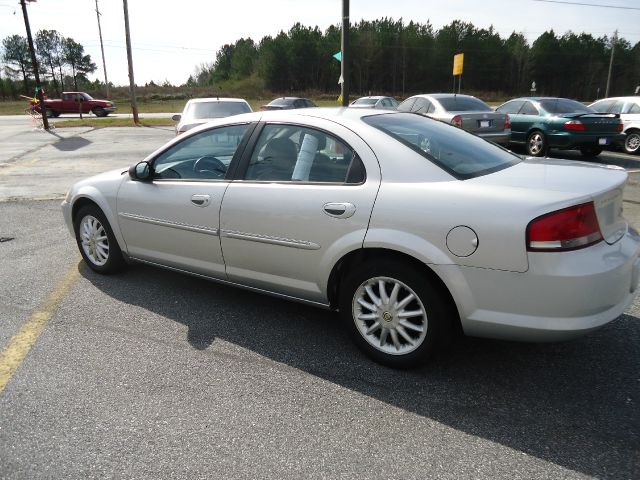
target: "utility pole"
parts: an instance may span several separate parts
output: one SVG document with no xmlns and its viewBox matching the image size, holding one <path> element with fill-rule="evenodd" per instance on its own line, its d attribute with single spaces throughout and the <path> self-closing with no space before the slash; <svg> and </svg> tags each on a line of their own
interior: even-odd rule
<svg viewBox="0 0 640 480">
<path fill-rule="evenodd" d="M 48 131 L 50 129 L 45 107 L 44 106 L 44 98 L 41 87 L 36 57 L 30 27 L 26 5 L 26 1 L 34 1 L 32 0 L 20 0 L 26 29 L 28 43 L 36 84 L 36 94 L 39 103 L 42 116 L 43 124 L 44 129 Z"/>
<path fill-rule="evenodd" d="M 128 70 L 130 85 L 130 91 L 131 105 L 134 122 L 137 126 L 139 122 L 138 115 L 138 111 L 135 92 L 135 86 L 133 68 L 131 47 L 129 23 L 128 8 L 127 0 L 123 0 L 125 26 L 126 40 L 126 46 L 128 61 Z"/>
<path fill-rule="evenodd" d="M 609 94 L 611 79 L 614 56 L 615 46 L 617 42 L 617 37 L 618 33 L 617 28 L 612 39 L 610 61 L 607 79 L 605 94 L 605 98 L 609 98 Z"/>
<path fill-rule="evenodd" d="M 96 8 L 97 19 L 99 32 L 99 36 L 103 63 L 104 76 L 105 80 L 106 94 L 107 100 L 109 97 L 109 85 L 107 77 L 107 73 L 105 57 L 104 51 L 103 40 L 101 30 L 101 25 L 100 18 L 101 14 L 98 8 L 98 0 L 95 0 Z"/>
<path fill-rule="evenodd" d="M 341 50 L 342 54 L 341 61 L 341 77 L 343 81 L 341 88 L 342 106 L 349 106 L 349 89 L 350 85 L 349 78 L 350 73 L 349 64 L 350 57 L 349 42 L 349 31 L 350 27 L 349 16 L 349 0 L 343 0 L 342 5 L 342 21 L 341 44 Z"/>
</svg>

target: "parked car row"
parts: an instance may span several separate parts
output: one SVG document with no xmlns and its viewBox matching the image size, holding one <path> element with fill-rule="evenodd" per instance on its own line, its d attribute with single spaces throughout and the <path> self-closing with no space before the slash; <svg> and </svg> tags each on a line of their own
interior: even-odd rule
<svg viewBox="0 0 640 480">
<path fill-rule="evenodd" d="M 494 109 L 478 98 L 468 95 L 448 93 L 414 95 L 399 103 L 391 96 L 368 96 L 359 98 L 350 103 L 350 108 L 366 108 L 401 111 L 419 114 L 448 123 L 503 146 L 522 145 L 529 156 L 546 156 L 551 148 L 567 150 L 576 148 L 586 157 L 598 156 L 605 147 L 623 147 L 626 152 L 632 154 L 640 152 L 640 97 L 620 97 L 600 100 L 588 106 L 574 100 L 554 97 L 523 97 L 510 100 Z M 189 100 L 182 115 L 176 115 L 176 135 L 212 119 L 253 111 L 246 100 L 227 98 L 206 98 Z M 297 97 L 279 97 L 259 108 L 264 111 L 317 107 L 310 99 Z"/>
</svg>

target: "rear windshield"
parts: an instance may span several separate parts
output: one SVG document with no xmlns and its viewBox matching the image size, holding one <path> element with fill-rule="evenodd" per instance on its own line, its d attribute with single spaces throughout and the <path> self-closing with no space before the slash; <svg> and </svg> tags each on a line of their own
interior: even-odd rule
<svg viewBox="0 0 640 480">
<path fill-rule="evenodd" d="M 596 112 L 592 108 L 588 107 L 581 103 L 573 100 L 559 98 L 561 99 L 549 99 L 541 100 L 540 103 L 543 109 L 549 113 L 559 114 L 570 113 L 592 113 Z"/>
<path fill-rule="evenodd" d="M 521 162 L 521 158 L 506 150 L 496 145 L 456 127 L 417 114 L 407 113 L 394 114 L 377 115 L 364 117 L 363 121 L 376 128 L 425 157 L 458 179 L 468 179 L 498 171 Z"/>
<path fill-rule="evenodd" d="M 279 98 L 280 99 L 275 99 L 268 104 L 268 105 L 279 106 L 288 106 L 292 104 L 295 99 L 291 99 Z"/>
<path fill-rule="evenodd" d="M 436 99 L 446 111 L 452 112 L 469 111 L 493 111 L 490 107 L 479 99 L 471 97 L 453 96 L 452 97 L 436 98 Z"/>
<path fill-rule="evenodd" d="M 218 101 L 214 102 L 204 102 L 192 103 L 187 114 L 190 118 L 196 119 L 217 118 L 229 116 L 238 114 L 251 112 L 251 110 L 247 104 L 243 102 L 231 102 Z"/>
<path fill-rule="evenodd" d="M 363 105 L 371 105 L 375 104 L 378 100 L 379 99 L 365 98 L 360 98 L 353 102 L 354 104 Z"/>
</svg>

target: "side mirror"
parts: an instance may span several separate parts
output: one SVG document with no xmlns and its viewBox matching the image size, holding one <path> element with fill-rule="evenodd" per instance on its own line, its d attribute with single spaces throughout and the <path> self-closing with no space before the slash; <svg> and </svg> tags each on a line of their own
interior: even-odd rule
<svg viewBox="0 0 640 480">
<path fill-rule="evenodd" d="M 151 179 L 152 175 L 152 171 L 151 167 L 148 162 L 143 162 L 137 163 L 139 164 L 134 165 L 129 168 L 129 176 L 134 180 L 143 181 L 147 181 Z"/>
<path fill-rule="evenodd" d="M 173 121 L 178 122 L 179 122 L 181 118 L 181 114 L 175 114 L 171 117 Z"/>
</svg>

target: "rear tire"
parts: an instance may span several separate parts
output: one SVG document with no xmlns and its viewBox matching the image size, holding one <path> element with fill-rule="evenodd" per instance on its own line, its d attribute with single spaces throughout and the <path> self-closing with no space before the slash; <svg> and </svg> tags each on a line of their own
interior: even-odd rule
<svg viewBox="0 0 640 480">
<path fill-rule="evenodd" d="M 598 156 L 603 150 L 603 149 L 599 147 L 589 146 L 587 147 L 581 147 L 580 150 L 581 154 L 585 157 L 589 158 Z"/>
<path fill-rule="evenodd" d="M 45 108 L 45 114 L 47 118 L 51 118 L 56 117 L 60 114 L 56 114 L 56 113 L 53 109 L 49 108 Z"/>
<path fill-rule="evenodd" d="M 540 157 L 547 156 L 549 148 L 548 143 L 546 137 L 543 132 L 536 130 L 532 131 L 527 138 L 526 145 L 526 149 L 527 155 L 535 157 Z"/>
<path fill-rule="evenodd" d="M 102 211 L 95 205 L 86 205 L 79 210 L 74 219 L 74 230 L 79 250 L 84 260 L 92 270 L 103 275 L 117 272 L 126 265 L 120 248 L 109 224 Z"/>
<path fill-rule="evenodd" d="M 640 152 L 640 131 L 636 130 L 627 132 L 624 145 L 624 151 L 628 154 L 636 154 Z"/>
<path fill-rule="evenodd" d="M 380 260 L 361 267 L 346 277 L 342 283 L 339 304 L 340 314 L 344 324 L 353 340 L 360 349 L 378 363 L 396 368 L 404 368 L 416 366 L 427 362 L 437 350 L 447 345 L 450 338 L 451 326 L 448 309 L 438 289 L 433 286 L 426 274 L 411 266 L 387 260 Z"/>
</svg>

